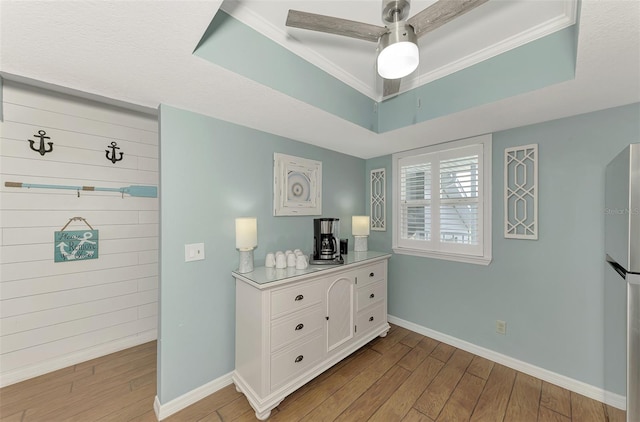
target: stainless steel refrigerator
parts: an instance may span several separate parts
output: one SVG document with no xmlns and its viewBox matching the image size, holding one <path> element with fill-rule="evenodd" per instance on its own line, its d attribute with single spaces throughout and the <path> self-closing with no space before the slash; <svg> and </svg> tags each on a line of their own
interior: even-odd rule
<svg viewBox="0 0 640 422">
<path fill-rule="evenodd" d="M 640 144 L 631 144 L 612 160 L 606 169 L 605 204 L 605 244 L 607 265 L 605 277 L 605 337 L 604 342 L 605 354 L 605 390 L 615 393 L 626 394 L 627 421 L 640 422 Z M 626 387 L 620 383 L 620 379 L 626 379 Z"/>
</svg>

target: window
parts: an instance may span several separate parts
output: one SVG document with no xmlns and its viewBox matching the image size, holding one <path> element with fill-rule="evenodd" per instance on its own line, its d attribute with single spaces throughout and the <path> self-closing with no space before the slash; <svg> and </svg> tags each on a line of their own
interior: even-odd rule
<svg viewBox="0 0 640 422">
<path fill-rule="evenodd" d="M 400 153 L 393 155 L 393 250 L 397 253 L 432 257 L 487 265 L 491 260 L 491 134 Z"/>
</svg>

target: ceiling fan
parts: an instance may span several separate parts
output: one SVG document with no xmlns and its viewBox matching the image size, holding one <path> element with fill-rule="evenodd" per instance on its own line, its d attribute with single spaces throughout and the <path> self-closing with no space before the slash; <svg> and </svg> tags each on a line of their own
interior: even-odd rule
<svg viewBox="0 0 640 422">
<path fill-rule="evenodd" d="M 482 4 L 488 0 L 440 0 L 408 19 L 410 4 L 409 0 L 383 0 L 382 9 L 382 20 L 386 26 L 381 26 L 328 16 L 293 10 L 289 10 L 286 22 L 286 26 L 334 34 L 378 43 L 376 64 L 377 72 L 383 79 L 383 97 L 395 94 L 399 91 L 401 78 L 410 74 L 418 67 L 419 61 L 418 38 Z"/>
</svg>

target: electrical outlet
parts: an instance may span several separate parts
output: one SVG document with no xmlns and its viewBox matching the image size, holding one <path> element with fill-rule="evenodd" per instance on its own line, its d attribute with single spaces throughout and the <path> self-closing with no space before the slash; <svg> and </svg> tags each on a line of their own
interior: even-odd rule
<svg viewBox="0 0 640 422">
<path fill-rule="evenodd" d="M 198 243 L 194 244 L 185 244 L 185 262 L 200 260 L 204 260 L 205 258 L 204 247 L 204 243 Z"/>
<path fill-rule="evenodd" d="M 506 335 L 506 331 L 507 325 L 505 321 L 500 320 L 496 320 L 496 332 L 499 334 Z"/>
</svg>

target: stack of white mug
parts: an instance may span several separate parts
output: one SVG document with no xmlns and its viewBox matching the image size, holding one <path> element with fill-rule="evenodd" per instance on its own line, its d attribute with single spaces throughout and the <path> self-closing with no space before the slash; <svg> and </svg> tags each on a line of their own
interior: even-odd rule
<svg viewBox="0 0 640 422">
<path fill-rule="evenodd" d="M 265 267 L 272 268 L 283 269 L 289 267 L 294 267 L 297 269 L 305 269 L 309 266 L 307 258 L 299 248 L 292 251 L 287 249 L 285 252 L 279 251 L 275 253 L 267 253 L 265 261 Z"/>
</svg>

